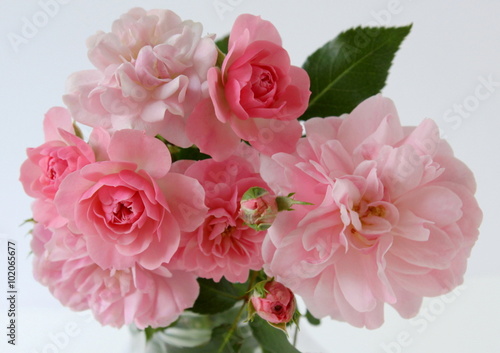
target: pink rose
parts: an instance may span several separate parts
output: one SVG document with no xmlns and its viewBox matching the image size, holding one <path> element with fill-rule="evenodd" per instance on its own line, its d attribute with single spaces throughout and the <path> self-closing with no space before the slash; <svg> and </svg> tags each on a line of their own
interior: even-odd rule
<svg viewBox="0 0 500 353">
<path fill-rule="evenodd" d="M 223 162 L 217 162 L 211 159 L 204 160 L 193 163 L 184 171 L 185 175 L 196 179 L 203 185 L 206 195 L 205 202 L 209 209 L 208 214 L 203 224 L 193 231 L 183 233 L 183 237 L 181 249 L 179 256 L 184 269 L 195 272 L 199 277 L 211 278 L 218 282 L 222 276 L 232 282 L 245 282 L 250 270 L 259 270 L 262 266 L 261 248 L 264 232 L 257 231 L 247 226 L 239 216 L 239 202 L 244 192 L 253 186 L 267 187 L 251 163 L 239 156 L 234 156 Z"/>
<path fill-rule="evenodd" d="M 277 324 L 290 322 L 293 318 L 296 308 L 296 303 L 294 295 L 292 291 L 279 282 L 271 281 L 265 284 L 264 288 L 267 292 L 263 297 L 256 292 L 254 292 L 250 300 L 252 306 L 256 313 L 262 318 L 270 323 Z"/>
<path fill-rule="evenodd" d="M 190 115 L 195 105 L 203 98 L 208 97 L 207 70 L 215 64 L 217 57 L 217 50 L 212 37 L 202 37 L 202 24 L 189 21 L 182 21 L 173 11 L 163 10 L 154 10 L 146 11 L 136 7 L 114 22 L 111 33 L 98 32 L 87 41 L 89 59 L 98 69 L 77 72 L 68 79 L 68 92 L 64 97 L 64 101 L 77 121 L 93 127 L 102 127 L 109 130 L 130 129 L 144 130 L 150 135 L 160 134 L 172 143 L 185 147 L 192 145 L 185 135 L 185 118 Z"/>
<path fill-rule="evenodd" d="M 281 39 L 275 27 L 269 22 L 253 15 L 241 15 L 236 20 L 229 37 L 228 51 L 221 68 L 211 68 L 207 74 L 211 100 L 203 101 L 188 119 L 188 136 L 204 152 L 219 160 L 227 158 L 238 145 L 240 139 L 248 141 L 261 152 L 268 154 L 282 151 L 292 152 L 303 131 L 297 119 L 304 113 L 308 105 L 310 80 L 306 72 L 302 69 L 291 65 L 288 54 L 282 46 Z"/>
<path fill-rule="evenodd" d="M 94 154 L 90 146 L 81 139 L 75 135 L 70 114 L 65 108 L 55 107 L 49 110 L 45 116 L 44 122 L 45 138 L 45 143 L 36 148 L 29 148 L 27 151 L 28 158 L 21 167 L 21 172 L 20 179 L 27 194 L 35 198 L 52 199 L 57 191 L 62 180 L 69 174 L 79 169 L 86 165 L 95 161 Z"/>
<path fill-rule="evenodd" d="M 61 227 L 67 222 L 56 210 L 53 200 L 61 182 L 70 174 L 88 164 L 95 162 L 93 149 L 75 134 L 71 117 L 68 111 L 61 107 L 53 107 L 45 114 L 44 125 L 45 143 L 38 147 L 27 149 L 28 159 L 22 164 L 20 172 L 20 180 L 26 193 L 30 196 L 36 198 L 32 205 L 34 219 L 48 227 Z"/>
<path fill-rule="evenodd" d="M 90 309 L 101 324 L 119 327 L 133 323 L 139 328 L 167 326 L 176 320 L 183 311 L 193 305 L 199 293 L 199 287 L 194 275 L 177 271 L 171 271 L 164 265 L 154 270 L 146 270 L 138 265 L 119 270 L 105 270 L 96 265 L 87 253 L 84 237 L 72 233 L 66 228 L 61 228 L 53 232 L 45 228 L 40 224 L 36 224 L 33 233 L 32 247 L 34 255 L 33 269 L 35 278 L 50 289 L 51 293 L 64 305 L 78 311 Z"/>
<path fill-rule="evenodd" d="M 280 213 L 268 232 L 263 248 L 263 254 L 268 272 L 303 297 L 308 309 L 317 317 L 328 316 L 361 327 L 376 328 L 382 324 L 384 303 L 391 304 L 405 319 L 417 314 L 424 296 L 437 296 L 445 293 L 462 283 L 468 256 L 477 237 L 482 214 L 474 197 L 475 183 L 472 173 L 462 162 L 455 158 L 448 144 L 439 138 L 438 128 L 432 120 L 425 120 L 417 127 L 401 127 L 393 102 L 378 95 L 363 102 L 350 114 L 342 118 L 311 119 L 306 122 L 307 137 L 299 142 L 296 153 L 292 155 L 282 153 L 266 159 L 261 167 L 263 177 L 276 193 L 297 191 L 297 197 L 312 202 L 314 206 L 296 206 L 296 211 Z"/>
<path fill-rule="evenodd" d="M 180 239 L 180 230 L 193 231 L 203 222 L 207 209 L 203 202 L 205 194 L 200 184 L 192 178 L 169 172 L 171 159 L 168 149 L 161 141 L 136 130 L 122 130 L 114 133 L 105 149 L 110 160 L 90 164 L 67 176 L 61 184 L 54 201 L 60 214 L 68 220 L 68 227 L 73 233 L 81 234 L 85 239 L 89 256 L 98 265 L 104 269 L 112 269 L 121 270 L 133 267 L 135 263 L 149 270 L 156 269 L 171 259 L 178 247 Z"/>
<path fill-rule="evenodd" d="M 32 233 L 31 248 L 34 256 L 33 261 L 33 274 L 35 279 L 43 285 L 48 287 L 52 294 L 64 305 L 79 311 L 88 309 L 87 301 L 84 294 L 74 290 L 74 283 L 64 280 L 63 268 L 69 258 L 73 258 L 73 261 L 77 262 L 82 249 L 86 248 L 83 239 L 71 233 L 65 227 L 61 227 L 56 231 L 58 235 L 54 237 L 54 232 L 40 223 L 35 223 Z"/>
</svg>

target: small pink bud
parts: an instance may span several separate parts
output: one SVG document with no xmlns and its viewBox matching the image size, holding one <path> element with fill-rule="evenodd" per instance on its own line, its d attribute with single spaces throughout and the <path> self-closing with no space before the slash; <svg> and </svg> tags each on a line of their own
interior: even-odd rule
<svg viewBox="0 0 500 353">
<path fill-rule="evenodd" d="M 294 295 L 292 291 L 279 282 L 273 281 L 265 283 L 264 290 L 264 296 L 262 297 L 263 293 L 256 290 L 250 300 L 254 310 L 260 317 L 272 324 L 282 324 L 290 322 L 294 316 L 296 308 L 296 303 Z"/>
<path fill-rule="evenodd" d="M 239 216 L 248 226 L 259 231 L 268 229 L 272 224 L 278 213 L 278 206 L 276 200 L 276 196 L 271 194 L 265 189 L 258 187 L 253 187 L 246 191 L 241 200 Z"/>
</svg>

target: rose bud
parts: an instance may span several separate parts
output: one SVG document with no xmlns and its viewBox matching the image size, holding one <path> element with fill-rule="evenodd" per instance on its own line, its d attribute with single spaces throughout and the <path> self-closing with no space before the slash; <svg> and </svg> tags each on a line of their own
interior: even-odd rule
<svg viewBox="0 0 500 353">
<path fill-rule="evenodd" d="M 268 229 L 272 224 L 278 212 L 278 205 L 276 201 L 276 197 L 263 188 L 257 187 L 252 187 L 243 194 L 240 204 L 240 209 L 239 216 L 248 226 L 256 230 L 260 231 Z"/>
<path fill-rule="evenodd" d="M 273 280 L 258 283 L 255 287 L 249 303 L 249 315 L 250 321 L 255 314 L 256 314 L 273 326 L 282 330 L 286 333 L 286 322 L 295 321 L 296 307 L 296 301 L 294 295 L 291 290 L 286 287 L 282 284 Z"/>
</svg>

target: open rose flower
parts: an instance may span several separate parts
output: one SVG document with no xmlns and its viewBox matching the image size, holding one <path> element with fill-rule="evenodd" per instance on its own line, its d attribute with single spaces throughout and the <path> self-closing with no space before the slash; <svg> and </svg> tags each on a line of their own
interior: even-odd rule
<svg viewBox="0 0 500 353">
<path fill-rule="evenodd" d="M 297 191 L 297 197 L 312 202 L 311 206 L 296 206 L 296 211 L 280 213 L 268 232 L 263 251 L 267 271 L 303 298 L 309 310 L 317 317 L 329 316 L 361 327 L 376 328 L 382 324 L 384 303 L 389 303 L 404 317 L 409 318 L 417 314 L 424 296 L 437 296 L 445 293 L 462 283 L 468 257 L 477 237 L 482 214 L 474 197 L 475 181 L 471 171 L 454 156 L 448 144 L 439 138 L 438 128 L 432 120 L 425 120 L 417 127 L 401 127 L 393 102 L 378 95 L 363 102 L 349 116 L 311 119 L 306 122 L 307 137 L 299 142 L 296 153 L 292 155 L 281 153 L 266 159 L 261 168 L 263 176 L 275 193 Z"/>
<path fill-rule="evenodd" d="M 60 214 L 68 220 L 68 226 L 71 231 L 84 237 L 89 255 L 95 263 L 104 269 L 124 270 L 137 264 L 149 270 L 154 270 L 170 260 L 178 248 L 181 230 L 192 231 L 202 223 L 207 211 L 204 201 L 205 194 L 203 189 L 196 179 L 175 173 L 169 173 L 171 158 L 168 150 L 162 142 L 139 131 L 133 130 L 121 130 L 113 133 L 108 146 L 101 146 L 101 155 L 107 154 L 108 160 L 100 161 L 88 165 L 66 177 L 61 184 L 54 201 Z M 187 208 L 190 214 L 184 213 Z M 108 141 L 105 137 L 101 141 Z"/>
<path fill-rule="evenodd" d="M 185 309 L 192 306 L 199 292 L 199 287 L 194 275 L 178 271 L 171 271 L 164 265 L 154 270 L 147 270 L 138 265 L 118 270 L 103 270 L 88 255 L 84 238 L 80 235 L 74 234 L 64 227 L 52 231 L 36 223 L 33 233 L 32 247 L 34 255 L 33 269 L 35 278 L 50 289 L 51 293 L 64 305 L 78 311 L 90 309 L 100 324 L 118 327 L 132 323 L 141 329 L 148 327 L 164 327 L 174 322 Z"/>
<path fill-rule="evenodd" d="M 283 49 L 281 39 L 276 29 L 271 23 L 253 15 L 241 15 L 236 20 L 229 37 L 228 53 L 222 64 L 222 68 L 211 68 L 208 73 L 208 81 L 211 99 L 202 101 L 188 119 L 188 136 L 204 152 L 219 160 L 226 158 L 237 148 L 240 139 L 248 141 L 261 152 L 268 154 L 276 152 L 292 152 L 301 134 L 302 130 L 297 118 L 303 114 L 307 107 L 310 93 L 309 88 L 310 82 L 307 73 L 302 69 L 291 65 L 288 53 Z"/>
<path fill-rule="evenodd" d="M 38 147 L 27 149 L 28 158 L 21 167 L 20 180 L 26 193 L 30 196 L 36 198 L 32 205 L 35 220 L 51 227 L 58 227 L 65 224 L 66 220 L 59 215 L 53 203 L 54 198 L 59 186 L 66 176 L 88 164 L 95 162 L 95 156 L 91 147 L 76 135 L 70 114 L 64 107 L 53 107 L 45 114 L 44 126 L 45 143 Z"/>
<path fill-rule="evenodd" d="M 294 295 L 292 291 L 279 282 L 273 280 L 266 283 L 263 288 L 265 293 L 262 296 L 259 292 L 254 292 L 250 300 L 253 311 L 262 318 L 272 324 L 281 324 L 290 322 L 293 318 L 296 308 L 296 303 Z"/>
<path fill-rule="evenodd" d="M 78 72 L 69 77 L 67 91 L 64 100 L 76 120 L 86 125 L 114 130 L 129 128 L 143 130 L 152 135 L 160 134 L 171 142 L 186 148 L 192 144 L 187 138 L 185 132 L 185 118 L 190 115 L 197 102 L 208 96 L 207 72 L 216 62 L 217 50 L 212 37 L 202 37 L 202 24 L 189 21 L 182 21 L 173 11 L 163 10 L 153 10 L 147 11 L 135 7 L 115 22 L 110 33 L 99 32 L 87 41 L 89 59 L 98 69 Z"/>
<path fill-rule="evenodd" d="M 27 194 L 35 198 L 42 198 L 53 199 L 57 191 L 62 180 L 70 173 L 81 168 L 85 165 L 95 161 L 94 153 L 91 147 L 81 139 L 75 135 L 70 114 L 65 108 L 55 107 L 49 110 L 45 116 L 44 123 L 45 143 L 37 148 L 29 148 L 27 151 L 28 158 L 21 167 L 21 174 L 20 179 Z"/>
<path fill-rule="evenodd" d="M 199 277 L 211 278 L 218 282 L 223 276 L 231 282 L 246 282 L 250 270 L 259 270 L 262 266 L 261 247 L 265 232 L 255 230 L 246 225 L 239 215 L 241 197 L 249 188 L 255 186 L 266 187 L 266 185 L 256 170 L 257 166 L 252 165 L 249 161 L 239 156 L 234 156 L 223 162 L 217 162 L 211 159 L 195 162 L 184 171 L 185 175 L 196 179 L 203 185 L 206 194 L 205 203 L 209 209 L 205 221 L 196 229 L 190 232 L 184 232 L 180 252 L 180 259 L 185 270 L 194 271 Z"/>
</svg>

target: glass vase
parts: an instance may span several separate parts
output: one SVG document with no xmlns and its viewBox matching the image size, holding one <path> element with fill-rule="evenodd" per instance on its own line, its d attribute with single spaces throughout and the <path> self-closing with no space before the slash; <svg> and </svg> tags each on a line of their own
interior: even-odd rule
<svg viewBox="0 0 500 353">
<path fill-rule="evenodd" d="M 135 326 L 130 326 L 131 338 L 131 342 L 128 353 L 215 353 L 223 342 L 226 334 L 231 330 L 234 332 L 226 344 L 231 346 L 233 350 L 224 350 L 224 352 L 233 351 L 243 353 L 262 353 L 260 346 L 253 336 L 249 325 L 246 321 L 244 315 L 238 316 L 241 306 L 236 306 L 224 312 L 213 315 L 203 315 L 195 313 L 186 310 L 173 325 L 163 330 L 155 331 L 153 335 L 148 339 L 145 332 L 136 328 Z M 240 318 L 234 321 L 236 317 Z"/>
</svg>

